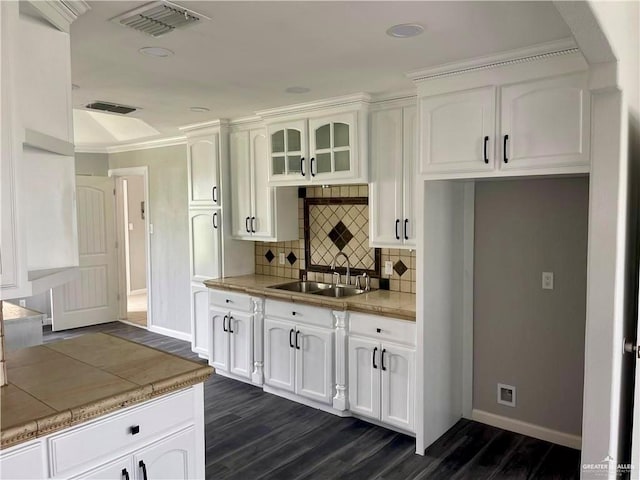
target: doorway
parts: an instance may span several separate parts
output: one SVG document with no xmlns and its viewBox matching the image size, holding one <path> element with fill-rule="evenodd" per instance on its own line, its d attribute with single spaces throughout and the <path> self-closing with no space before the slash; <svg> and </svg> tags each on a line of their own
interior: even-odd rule
<svg viewBox="0 0 640 480">
<path fill-rule="evenodd" d="M 116 227 L 118 259 L 119 285 L 119 320 L 138 327 L 147 328 L 152 324 L 150 307 L 151 303 L 150 294 L 150 247 L 149 234 L 150 230 L 148 206 L 148 183 L 146 167 L 111 169 L 108 174 L 115 178 Z"/>
</svg>

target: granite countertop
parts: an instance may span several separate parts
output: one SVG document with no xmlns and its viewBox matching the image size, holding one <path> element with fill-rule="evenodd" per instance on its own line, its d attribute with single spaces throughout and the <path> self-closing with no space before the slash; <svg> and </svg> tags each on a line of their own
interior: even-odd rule
<svg viewBox="0 0 640 480">
<path fill-rule="evenodd" d="M 382 290 L 377 290 L 351 297 L 338 299 L 305 293 L 301 293 L 272 289 L 267 287 L 293 282 L 296 280 L 279 277 L 259 275 L 244 275 L 246 276 L 230 277 L 205 281 L 204 283 L 208 288 L 236 291 L 258 296 L 297 303 L 301 303 L 328 308 L 335 310 L 346 310 L 388 316 L 406 320 L 415 321 L 416 315 L 416 294 L 405 293 Z"/>
<path fill-rule="evenodd" d="M 214 370 L 210 367 L 118 337 L 101 333 L 85 335 L 54 343 L 25 348 L 6 353 L 7 372 L 9 384 L 0 388 L 0 429 L 1 449 L 27 441 L 149 399 L 205 381 Z"/>
</svg>

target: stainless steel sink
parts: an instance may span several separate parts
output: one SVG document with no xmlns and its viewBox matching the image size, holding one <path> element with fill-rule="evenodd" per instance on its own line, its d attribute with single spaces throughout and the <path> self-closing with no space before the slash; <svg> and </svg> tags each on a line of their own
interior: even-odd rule
<svg viewBox="0 0 640 480">
<path fill-rule="evenodd" d="M 305 281 L 299 281 L 269 287 L 267 288 L 303 293 L 314 293 L 322 290 L 331 288 L 333 286 L 330 284 L 317 282 Z"/>
<path fill-rule="evenodd" d="M 349 286 L 333 285 L 329 288 L 313 292 L 314 294 L 319 295 L 336 298 L 340 298 L 349 297 L 361 294 L 367 292 L 364 290 Z"/>
<path fill-rule="evenodd" d="M 361 294 L 367 291 L 350 286 L 342 285 L 335 285 L 327 283 L 304 281 L 298 281 L 289 283 L 267 287 L 274 289 L 302 293 L 306 293 L 316 295 L 320 295 L 335 298 L 343 298 Z"/>
</svg>

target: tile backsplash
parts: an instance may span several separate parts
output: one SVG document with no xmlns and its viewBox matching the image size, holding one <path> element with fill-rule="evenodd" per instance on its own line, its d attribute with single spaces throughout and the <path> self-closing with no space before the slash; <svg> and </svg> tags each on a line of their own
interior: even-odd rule
<svg viewBox="0 0 640 480">
<path fill-rule="evenodd" d="M 354 268 L 369 268 L 374 260 L 374 249 L 368 247 L 368 206 L 349 204 L 339 205 L 314 205 L 310 203 L 309 216 L 315 215 L 315 221 L 310 222 L 310 235 L 309 239 L 311 264 L 328 265 L 340 246 L 349 257 Z M 332 282 L 331 273 L 307 271 L 305 260 L 304 215 L 304 198 L 298 198 L 299 240 L 283 242 L 255 242 L 255 274 L 270 275 L 299 280 L 301 273 L 306 273 L 309 280 Z M 415 251 L 382 248 L 380 252 L 380 264 L 379 277 L 388 280 L 390 290 L 411 293 L 415 293 L 416 256 Z M 306 198 L 314 199 L 327 198 L 368 197 L 368 185 L 352 185 L 350 186 L 314 187 L 306 187 Z M 392 275 L 384 275 L 383 270 L 385 261 L 391 261 L 394 267 Z M 379 278 L 372 278 L 372 288 L 379 288 Z M 341 219 L 346 231 L 341 227 L 334 229 Z M 284 254 L 284 264 L 279 264 L 280 254 Z M 361 258 L 359 265 L 354 261 L 357 257 Z M 342 258 L 338 262 L 342 266 Z"/>
</svg>

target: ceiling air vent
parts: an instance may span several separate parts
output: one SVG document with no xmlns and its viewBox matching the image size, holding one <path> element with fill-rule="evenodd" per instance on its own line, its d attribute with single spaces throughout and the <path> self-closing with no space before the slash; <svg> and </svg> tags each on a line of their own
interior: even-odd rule
<svg viewBox="0 0 640 480">
<path fill-rule="evenodd" d="M 86 105 L 87 109 L 103 111 L 120 114 L 126 115 L 137 110 L 137 108 L 133 107 L 116 104 L 108 102 L 101 101 L 97 101 Z"/>
<path fill-rule="evenodd" d="M 205 16 L 170 2 L 162 0 L 149 3 L 120 15 L 110 20 L 125 27 L 131 28 L 154 37 L 158 37 L 169 33 L 178 28 L 184 28 L 198 22 L 202 19 L 210 19 Z"/>
</svg>

